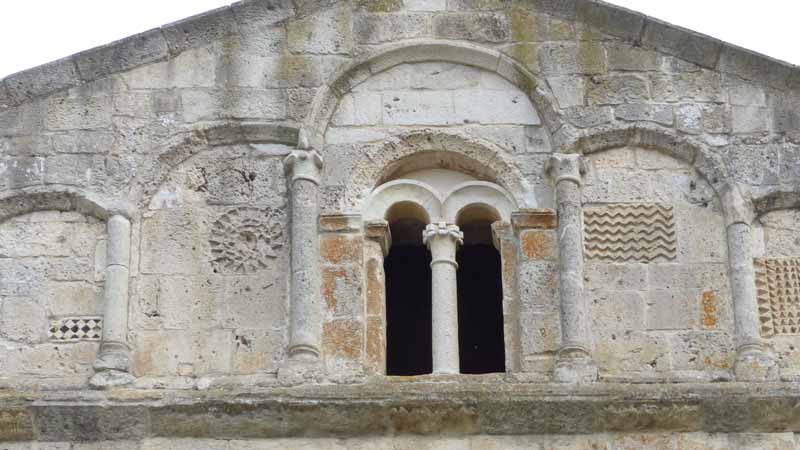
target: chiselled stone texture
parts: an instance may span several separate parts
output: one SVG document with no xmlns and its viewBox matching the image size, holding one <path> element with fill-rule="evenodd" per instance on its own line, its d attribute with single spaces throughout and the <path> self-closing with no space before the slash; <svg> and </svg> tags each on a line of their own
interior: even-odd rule
<svg viewBox="0 0 800 450">
<path fill-rule="evenodd" d="M 800 257 L 800 69 L 596 0 L 244 0 L 0 80 L 0 443 L 0 449 L 96 450 L 332 448 L 413 449 L 782 449 L 797 447 L 800 346 L 789 322 L 761 334 L 753 260 Z M 413 199 L 428 211 L 418 228 L 444 220 L 467 230 L 471 227 L 430 207 L 440 201 L 444 212 L 471 205 L 482 182 L 500 185 L 515 206 L 483 239 L 496 245 L 501 258 L 505 374 L 384 378 L 387 320 L 383 257 L 400 235 L 391 236 L 392 217 L 364 214 L 372 190 L 417 173 L 418 185 L 437 181 L 443 170 L 469 176 L 470 184 L 447 201 L 417 193 Z M 597 367 L 596 382 L 575 386 L 555 385 L 559 349 L 576 336 Z M 102 317 L 102 339 L 53 340 L 48 331 L 53 320 Z M 760 361 L 753 351 L 769 333 L 780 377 L 742 377 L 743 369 Z M 97 368 L 113 386 L 127 345 L 132 383 L 101 393 L 89 391 Z M 584 208 L 612 211 L 646 206 L 662 215 L 584 221 Z M 585 161 L 585 167 L 558 182 L 544 170 L 554 154 Z M 118 258 L 109 224 L 115 215 L 129 222 L 130 254 Z M 462 219 L 495 218 L 498 202 L 484 202 Z M 598 238 L 617 244 L 588 255 L 585 244 Z M 387 222 L 377 237 L 365 223 Z M 792 312 L 797 300 L 777 305 Z"/>
<path fill-rule="evenodd" d="M 232 273 L 247 274 L 268 268 L 267 260 L 278 257 L 277 250 L 283 246 L 284 240 L 282 222 L 278 217 L 281 212 L 268 208 L 263 209 L 249 208 L 237 208 L 228 211 L 217 219 L 213 224 L 211 240 L 212 265 L 222 273 Z"/>
<path fill-rule="evenodd" d="M 655 261 L 668 261 L 676 259 L 676 245 L 675 222 L 672 206 L 642 203 L 640 204 L 623 204 L 609 205 L 602 207 L 586 208 L 584 212 L 585 236 L 585 250 L 588 258 L 611 261 L 637 261 L 645 263 Z"/>
<path fill-rule="evenodd" d="M 48 332 L 48 336 L 51 341 L 65 341 L 67 342 L 81 340 L 100 340 L 102 331 L 102 318 L 98 317 L 86 318 L 70 317 L 72 318 L 63 318 L 50 321 L 50 326 Z"/>
<path fill-rule="evenodd" d="M 755 260 L 756 274 L 757 295 L 761 326 L 761 332 L 763 336 L 783 335 L 795 335 L 800 334 L 800 258 L 759 258 Z"/>
</svg>

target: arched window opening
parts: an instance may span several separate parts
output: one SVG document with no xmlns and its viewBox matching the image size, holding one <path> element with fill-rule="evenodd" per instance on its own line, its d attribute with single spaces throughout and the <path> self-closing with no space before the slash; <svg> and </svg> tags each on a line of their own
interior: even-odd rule
<svg viewBox="0 0 800 450">
<path fill-rule="evenodd" d="M 432 321 L 431 254 L 422 242 L 422 232 L 429 220 L 424 209 L 412 202 L 398 202 L 390 208 L 386 216 L 392 238 L 392 245 L 384 263 L 386 291 L 386 375 L 404 376 L 427 374 L 432 372 Z"/>
<path fill-rule="evenodd" d="M 499 218 L 497 212 L 488 205 L 472 205 L 462 209 L 457 220 L 458 225 L 464 234 L 464 242 L 457 254 L 458 271 L 457 275 L 458 295 L 459 349 L 460 371 L 465 374 L 479 374 L 505 372 L 505 347 L 504 340 L 502 279 L 500 254 L 493 245 L 491 224 Z"/>
</svg>

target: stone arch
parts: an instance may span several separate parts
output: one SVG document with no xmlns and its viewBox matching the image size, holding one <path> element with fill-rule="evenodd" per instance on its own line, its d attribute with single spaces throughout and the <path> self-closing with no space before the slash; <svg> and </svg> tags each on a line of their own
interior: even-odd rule
<svg viewBox="0 0 800 450">
<path fill-rule="evenodd" d="M 712 152 L 702 144 L 690 138 L 678 135 L 666 129 L 639 125 L 634 125 L 628 127 L 604 129 L 586 132 L 567 141 L 561 147 L 563 153 L 577 153 L 585 155 L 622 147 L 636 147 L 658 151 L 675 159 L 684 162 L 705 179 L 714 190 L 717 197 L 722 198 L 724 193 L 732 189 L 724 165 L 720 156 Z"/>
<path fill-rule="evenodd" d="M 140 181 L 139 208 L 148 205 L 159 188 L 167 179 L 171 171 L 182 163 L 199 154 L 221 147 L 239 144 L 277 144 L 289 147 L 307 146 L 301 144 L 300 130 L 296 128 L 271 124 L 228 122 L 221 122 L 193 129 L 176 137 L 164 147 L 164 151 L 158 156 L 156 167 Z M 273 156 L 284 156 L 289 154 L 289 149 Z"/>
<path fill-rule="evenodd" d="M 527 95 L 540 115 L 547 131 L 551 134 L 560 127 L 563 122 L 556 107 L 556 102 L 546 83 L 540 82 L 536 76 L 513 59 L 495 50 L 472 44 L 438 40 L 409 40 L 401 43 L 383 46 L 350 64 L 335 75 L 330 83 L 320 89 L 312 104 L 312 108 L 304 124 L 304 129 L 308 130 L 313 147 L 321 147 L 324 140 L 324 134 L 342 96 L 372 76 L 401 64 L 438 61 L 467 65 L 486 70 L 497 74 L 514 85 Z"/>
<path fill-rule="evenodd" d="M 800 209 L 800 191 L 777 191 L 753 200 L 754 211 L 757 218 L 774 211 L 788 209 Z"/>
<path fill-rule="evenodd" d="M 534 191 L 512 159 L 503 149 L 482 140 L 453 133 L 446 133 L 436 130 L 425 129 L 391 137 L 384 145 L 370 148 L 364 158 L 360 159 L 353 169 L 349 182 L 338 200 L 339 207 L 346 211 L 358 211 L 374 189 L 392 179 L 401 178 L 403 174 L 425 168 L 446 168 L 470 174 L 479 180 L 494 182 L 506 190 L 516 206 L 523 208 L 536 208 L 537 202 Z"/>
<path fill-rule="evenodd" d="M 462 211 L 471 206 L 479 205 L 484 206 L 492 210 L 500 220 L 510 223 L 512 211 L 517 210 L 513 200 L 508 193 L 493 183 L 479 181 L 463 183 L 453 188 L 450 192 L 446 194 L 443 206 L 443 216 L 455 224 Z"/>
<path fill-rule="evenodd" d="M 125 203 L 111 201 L 96 194 L 71 187 L 54 185 L 47 188 L 36 188 L 17 190 L 6 194 L 0 198 L 0 223 L 14 217 L 39 211 L 55 211 L 66 212 L 71 211 L 76 212 L 105 221 L 113 215 L 118 214 L 130 218 L 128 207 Z"/>
<path fill-rule="evenodd" d="M 393 206 L 401 202 L 411 202 L 422 208 L 427 215 L 429 221 L 434 221 L 442 217 L 442 201 L 437 195 L 433 188 L 422 182 L 411 180 L 397 180 L 389 182 L 378 187 L 368 201 L 363 214 L 364 220 L 377 220 L 386 219 L 386 215 Z"/>
</svg>

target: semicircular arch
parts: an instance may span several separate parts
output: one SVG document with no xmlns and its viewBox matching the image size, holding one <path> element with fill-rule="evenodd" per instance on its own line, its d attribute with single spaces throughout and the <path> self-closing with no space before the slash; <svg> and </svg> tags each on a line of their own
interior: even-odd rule
<svg viewBox="0 0 800 450">
<path fill-rule="evenodd" d="M 438 61 L 472 66 L 498 74 L 518 88 L 528 97 L 541 117 L 545 128 L 551 134 L 563 124 L 555 99 L 546 83 L 542 82 L 531 72 L 518 62 L 498 51 L 473 44 L 441 40 L 408 40 L 401 43 L 384 45 L 351 63 L 333 77 L 332 81 L 319 90 L 312 103 L 311 111 L 302 127 L 308 131 L 313 147 L 322 148 L 325 133 L 341 98 L 355 87 L 362 83 L 372 76 L 401 64 Z"/>
<path fill-rule="evenodd" d="M 342 211 L 358 211 L 375 188 L 389 181 L 400 178 L 403 174 L 422 169 L 435 168 L 444 168 L 469 174 L 480 180 L 496 183 L 508 192 L 514 204 L 521 208 L 537 208 L 536 195 L 520 169 L 513 163 L 513 159 L 502 148 L 474 137 L 437 130 L 425 129 L 390 137 L 385 144 L 368 148 L 352 169 L 348 182 L 341 193 L 332 202 Z"/>
<path fill-rule="evenodd" d="M 386 215 L 393 206 L 399 203 L 408 202 L 416 204 L 425 211 L 430 222 L 438 220 L 442 217 L 442 200 L 436 194 L 435 190 L 430 186 L 420 181 L 403 179 L 389 182 L 377 188 L 367 202 L 363 210 L 363 219 L 368 220 L 375 220 L 386 219 Z"/>
<path fill-rule="evenodd" d="M 175 137 L 163 147 L 163 151 L 159 154 L 154 170 L 147 173 L 138 181 L 139 196 L 139 208 L 148 205 L 163 183 L 167 181 L 169 175 L 176 167 L 198 155 L 218 148 L 240 144 L 276 144 L 286 146 L 286 150 L 270 156 L 287 156 L 291 150 L 287 147 L 296 148 L 302 146 L 300 129 L 281 125 L 269 124 L 229 122 L 220 122 L 192 129 Z"/>
<path fill-rule="evenodd" d="M 0 197 L 0 223 L 15 217 L 39 211 L 59 211 L 64 212 L 73 211 L 105 221 L 113 215 L 119 214 L 130 218 L 130 211 L 127 204 L 103 198 L 101 195 L 67 186 L 51 185 L 46 188 L 32 188 L 17 190 L 6 193 Z"/>
<path fill-rule="evenodd" d="M 507 222 L 511 222 L 511 214 L 516 208 L 513 199 L 507 192 L 493 183 L 481 181 L 471 181 L 462 183 L 452 189 L 445 197 L 443 204 L 443 216 L 449 221 L 455 223 L 457 218 L 462 210 L 474 205 L 481 205 L 493 209 L 499 216 L 500 220 Z"/>
</svg>

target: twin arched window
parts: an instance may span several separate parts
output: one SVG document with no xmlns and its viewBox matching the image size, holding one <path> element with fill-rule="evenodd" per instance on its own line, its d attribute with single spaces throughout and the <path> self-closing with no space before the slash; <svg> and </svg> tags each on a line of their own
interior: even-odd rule
<svg viewBox="0 0 800 450">
<path fill-rule="evenodd" d="M 386 290 L 386 375 L 407 375 L 460 373 L 479 374 L 505 371 L 505 354 L 500 254 L 495 247 L 491 223 L 509 220 L 515 205 L 510 195 L 500 186 L 457 171 L 441 169 L 426 169 L 405 174 L 376 187 L 364 209 L 364 220 L 387 220 L 392 238 L 392 245 L 384 263 Z"/>
</svg>

